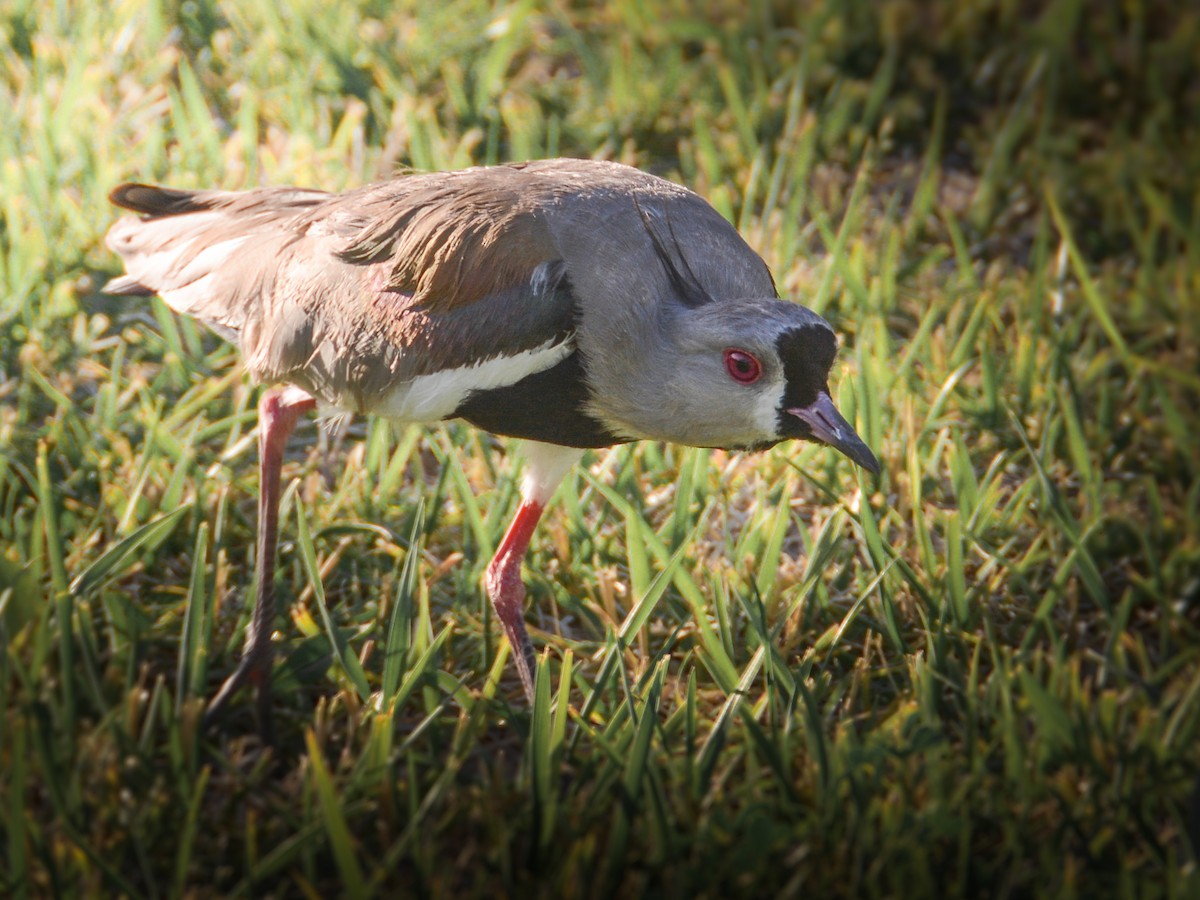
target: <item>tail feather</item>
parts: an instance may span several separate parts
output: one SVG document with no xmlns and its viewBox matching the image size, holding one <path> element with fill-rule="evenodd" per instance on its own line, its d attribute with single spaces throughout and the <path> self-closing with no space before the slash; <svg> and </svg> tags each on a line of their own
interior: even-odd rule
<svg viewBox="0 0 1200 900">
<path fill-rule="evenodd" d="M 110 294 L 142 296 L 159 295 L 175 311 L 197 317 L 224 335 L 239 333 L 259 292 L 271 275 L 262 262 L 273 257 L 290 238 L 295 217 L 328 197 L 323 193 L 280 187 L 241 192 L 181 190 L 128 182 L 115 188 L 109 196 L 114 204 L 133 213 L 117 220 L 107 232 L 106 245 L 123 259 L 126 273 L 110 280 L 103 290 Z"/>
<path fill-rule="evenodd" d="M 148 216 L 170 216 L 192 212 L 210 208 L 215 192 L 174 189 L 137 183 L 124 183 L 112 190 L 109 195 L 110 202 L 119 207 Z"/>
<path fill-rule="evenodd" d="M 122 257 L 127 273 L 112 280 L 105 288 L 110 293 L 130 295 L 159 295 L 180 312 L 196 314 L 196 304 L 203 299 L 190 289 L 204 276 L 212 274 L 212 263 L 224 263 L 241 242 L 220 233 L 223 223 L 217 214 L 210 211 L 159 216 L 124 216 L 112 225 L 106 237 L 108 247 Z M 225 251 L 218 260 L 213 257 L 221 250 Z"/>
<path fill-rule="evenodd" d="M 140 296 L 153 296 L 158 292 L 128 275 L 111 278 L 102 288 L 102 292 L 111 295 Z"/>
</svg>

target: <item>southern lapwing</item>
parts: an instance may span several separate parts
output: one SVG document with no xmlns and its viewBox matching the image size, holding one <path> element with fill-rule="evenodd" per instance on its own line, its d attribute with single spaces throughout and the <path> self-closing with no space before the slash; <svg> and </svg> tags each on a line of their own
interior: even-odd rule
<svg viewBox="0 0 1200 900">
<path fill-rule="evenodd" d="M 486 588 L 512 647 L 525 694 L 532 699 L 534 653 L 524 625 L 520 570 L 533 530 L 560 480 L 586 449 L 645 439 L 697 446 L 759 450 L 793 437 L 828 444 L 873 473 L 879 462 L 832 403 L 826 383 L 838 344 L 828 322 L 802 305 L 780 299 L 768 267 L 728 222 L 697 194 L 650 174 L 610 162 L 558 159 L 402 177 L 338 194 L 291 188 L 263 188 L 240 192 L 179 190 L 127 183 L 112 191 L 111 202 L 137 214 L 117 220 L 107 235 L 108 246 L 122 257 L 128 273 L 107 283 L 109 294 L 159 295 L 172 309 L 195 317 L 238 346 L 252 378 L 271 387 L 259 400 L 260 486 L 256 600 L 242 661 L 209 705 L 209 722 L 242 684 L 255 682 L 264 716 L 268 702 L 280 470 L 284 445 L 299 416 L 313 409 L 332 414 L 361 413 L 420 423 L 460 418 L 489 431 L 528 440 L 520 507 L 486 573 Z"/>
</svg>

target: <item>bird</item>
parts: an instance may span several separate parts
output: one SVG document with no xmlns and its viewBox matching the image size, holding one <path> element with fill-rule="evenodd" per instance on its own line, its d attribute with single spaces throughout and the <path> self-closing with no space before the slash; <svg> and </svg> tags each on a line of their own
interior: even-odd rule
<svg viewBox="0 0 1200 900">
<path fill-rule="evenodd" d="M 205 723 L 213 722 L 242 687 L 256 686 L 260 717 L 268 717 L 281 466 L 285 443 L 300 417 L 314 410 L 323 416 L 370 415 L 412 424 L 459 419 L 497 435 L 523 439 L 525 463 L 519 506 L 485 574 L 485 589 L 511 646 L 523 693 L 533 703 L 535 654 L 525 626 L 521 567 L 538 522 L 559 483 L 586 450 L 645 440 L 754 452 L 794 438 L 828 445 L 875 475 L 880 463 L 832 402 L 827 381 L 839 346 L 833 328 L 821 315 L 780 295 L 768 266 L 719 212 L 694 191 L 642 170 L 609 161 L 560 158 L 438 172 L 415 172 L 338 193 L 291 187 L 260 187 L 242 191 L 187 190 L 125 182 L 111 191 L 110 202 L 129 212 L 110 227 L 105 242 L 123 261 L 125 271 L 103 287 L 112 295 L 158 296 L 174 311 L 195 318 L 236 345 L 250 377 L 265 386 L 258 403 L 259 476 L 255 601 L 241 660 L 206 707 Z"/>
</svg>

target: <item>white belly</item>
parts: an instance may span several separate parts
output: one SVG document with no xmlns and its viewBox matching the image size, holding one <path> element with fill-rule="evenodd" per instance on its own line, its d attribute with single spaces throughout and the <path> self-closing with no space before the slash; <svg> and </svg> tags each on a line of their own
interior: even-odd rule
<svg viewBox="0 0 1200 900">
<path fill-rule="evenodd" d="M 499 356 L 471 366 L 445 370 L 416 378 L 392 388 L 367 412 L 389 418 L 413 422 L 432 422 L 450 417 L 472 392 L 504 387 L 515 383 L 530 375 L 552 367 L 568 356 L 574 349 L 570 341 L 556 343 L 550 341 L 538 347 L 510 356 Z"/>
</svg>

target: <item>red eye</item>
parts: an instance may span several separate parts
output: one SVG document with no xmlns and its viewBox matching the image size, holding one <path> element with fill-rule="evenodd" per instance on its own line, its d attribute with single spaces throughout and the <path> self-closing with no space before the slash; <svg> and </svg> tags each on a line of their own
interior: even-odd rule
<svg viewBox="0 0 1200 900">
<path fill-rule="evenodd" d="M 726 349 L 724 353 L 724 360 L 727 371 L 732 378 L 739 383 L 747 385 L 752 384 L 759 380 L 762 374 L 762 368 L 760 362 L 752 355 L 744 351 L 736 349 Z"/>
</svg>

